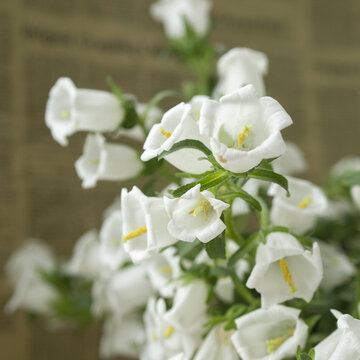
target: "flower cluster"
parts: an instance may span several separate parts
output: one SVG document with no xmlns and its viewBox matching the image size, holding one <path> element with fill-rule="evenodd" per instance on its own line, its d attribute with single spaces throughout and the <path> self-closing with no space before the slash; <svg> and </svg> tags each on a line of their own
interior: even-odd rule
<svg viewBox="0 0 360 360">
<path fill-rule="evenodd" d="M 161 100 L 174 92 L 161 92 L 147 104 L 139 103 L 133 95 L 126 94 L 109 78 L 111 92 L 79 89 L 67 78 L 60 78 L 50 91 L 44 118 L 55 140 L 64 146 L 68 144 L 68 137 L 78 131 L 87 131 L 83 155 L 74 163 L 83 188 L 95 187 L 99 180 L 121 181 L 144 178 L 145 187 L 120 188 L 115 201 L 104 213 L 101 229 L 88 231 L 76 243 L 71 260 L 59 262 L 44 243 L 34 240 L 11 256 L 5 270 L 16 291 L 5 307 L 9 312 L 20 308 L 62 323 L 102 321 L 104 326 L 99 348 L 101 357 L 128 356 L 148 360 L 279 360 L 283 359 L 342 360 L 360 359 L 360 295 L 356 278 L 359 246 L 360 158 L 348 158 L 335 165 L 327 182 L 320 186 L 294 176 L 307 170 L 307 162 L 297 145 L 283 141 L 282 130 L 293 124 L 290 116 L 277 100 L 266 95 L 264 77 L 269 69 L 266 54 L 246 48 L 234 48 L 219 57 L 217 64 L 217 82 L 212 87 L 209 72 L 215 51 L 208 41 L 210 0 L 159 0 L 151 6 L 151 14 L 163 24 L 172 49 L 185 65 L 201 63 L 207 70 L 198 72 L 198 82 L 187 88 L 182 102 L 164 112 L 158 105 Z M 335 330 L 333 315 L 338 319 Z M 164 190 L 164 178 L 169 183 Z"/>
</svg>

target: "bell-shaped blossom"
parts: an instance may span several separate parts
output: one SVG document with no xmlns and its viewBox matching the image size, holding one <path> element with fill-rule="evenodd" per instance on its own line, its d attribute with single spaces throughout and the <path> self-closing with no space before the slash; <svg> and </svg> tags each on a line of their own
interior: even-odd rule
<svg viewBox="0 0 360 360">
<path fill-rule="evenodd" d="M 357 207 L 358 208 L 360 208 L 360 185 L 355 185 L 350 188 L 350 191 L 351 197 L 354 203 Z"/>
<path fill-rule="evenodd" d="M 250 84 L 254 86 L 259 96 L 265 96 L 265 90 L 264 77 L 268 71 L 268 58 L 264 53 L 246 48 L 233 48 L 220 57 L 217 64 L 217 71 L 219 79 L 213 94 L 214 98 L 218 98 L 224 95 L 231 93 L 244 86 Z"/>
<path fill-rule="evenodd" d="M 347 314 L 344 315 L 337 311 L 333 310 L 331 311 L 337 319 L 337 326 L 338 328 L 315 347 L 315 360 L 360 360 L 360 321 Z"/>
<path fill-rule="evenodd" d="M 191 358 L 201 341 L 201 337 L 203 332 L 203 327 L 207 320 L 206 311 L 207 308 L 206 301 L 208 289 L 204 282 L 200 281 L 193 281 L 188 286 L 179 287 L 175 295 L 173 307 L 167 311 L 165 302 L 162 298 L 157 301 L 153 298 L 149 299 L 144 318 L 147 337 L 147 344 L 140 358 L 142 360 L 167 360 L 172 357 L 181 353 L 187 358 Z"/>
<path fill-rule="evenodd" d="M 177 249 L 173 248 L 167 248 L 167 249 L 158 254 L 154 254 L 150 259 L 147 265 L 149 279 L 152 284 L 153 288 L 158 291 L 161 296 L 165 298 L 169 298 L 173 296 L 180 282 L 175 280 L 181 275 L 180 262 L 180 258 L 175 254 Z"/>
<path fill-rule="evenodd" d="M 135 314 L 122 315 L 114 314 L 106 318 L 104 324 L 100 344 L 100 358 L 112 358 L 118 356 L 137 358 L 139 357 L 140 351 L 145 341 L 145 331 L 140 317 Z"/>
<path fill-rule="evenodd" d="M 281 232 L 273 232 L 268 235 L 266 239 L 266 244 L 261 243 L 258 247 L 256 255 L 256 263 L 245 286 L 251 288 L 255 288 L 261 295 L 262 306 L 266 308 L 293 298 L 301 298 L 308 302 L 311 300 L 322 279 L 323 269 L 318 243 L 314 243 L 312 252 L 305 250 L 295 237 L 287 233 Z"/>
<path fill-rule="evenodd" d="M 46 106 L 45 120 L 46 124 L 50 129 L 53 137 L 57 142 L 64 146 L 68 144 L 67 137 L 78 131 L 82 131 L 105 132 L 114 130 L 120 124 L 123 119 L 124 113 L 117 98 L 110 92 L 86 89 L 77 89 L 71 79 L 67 78 L 59 78 L 53 87 L 51 88 Z"/>
<path fill-rule="evenodd" d="M 304 321 L 299 318 L 300 310 L 279 305 L 275 305 L 267 309 L 259 309 L 249 313 L 235 320 L 237 330 L 232 336 L 232 341 L 236 349 L 242 360 L 281 360 L 288 357 L 294 357 L 299 345 L 302 349 L 306 343 L 307 335 L 307 326 Z"/>
<path fill-rule="evenodd" d="M 319 241 L 318 243 L 320 248 L 323 265 L 323 278 L 320 285 L 321 288 L 327 291 L 330 291 L 337 286 L 342 284 L 349 280 L 355 273 L 355 268 L 347 256 L 341 250 L 330 244 Z"/>
<path fill-rule="evenodd" d="M 340 160 L 334 165 L 332 166 L 331 171 L 331 175 L 334 176 L 340 176 L 347 172 L 356 171 L 360 171 L 360 157 L 358 156 L 346 156 Z"/>
<path fill-rule="evenodd" d="M 100 272 L 101 268 L 99 253 L 99 249 L 100 245 L 97 231 L 91 230 L 80 237 L 76 243 L 74 248 L 72 257 L 64 266 L 64 271 L 69 274 L 80 276 L 90 279 L 95 279 Z"/>
<path fill-rule="evenodd" d="M 247 85 L 230 94 L 223 96 L 219 101 L 209 100 L 205 101 L 201 109 L 200 120 L 200 133 L 210 137 L 210 147 L 217 162 L 225 169 L 237 173 L 245 172 L 256 166 L 264 159 L 278 157 L 285 152 L 286 146 L 281 135 L 281 130 L 292 124 L 291 118 L 277 101 L 270 97 L 259 97 L 253 85 Z"/>
<path fill-rule="evenodd" d="M 162 248 L 170 245 L 177 241 L 167 230 L 167 226 L 170 219 L 166 212 L 164 202 L 162 198 L 150 197 L 145 196 L 135 185 L 129 193 L 126 188 L 122 190 L 121 198 L 122 218 L 122 228 L 124 247 L 125 251 L 129 253 L 130 257 L 135 264 L 146 259 L 150 258 L 151 254 L 157 252 Z"/>
<path fill-rule="evenodd" d="M 5 266 L 5 272 L 9 281 L 14 288 L 14 293 L 6 305 L 5 310 L 8 312 L 12 312 L 20 308 L 39 314 L 50 315 L 52 311 L 51 304 L 56 298 L 57 294 L 53 288 L 42 278 L 41 271 L 50 272 L 54 270 L 56 265 L 54 256 L 49 248 L 44 244 L 37 240 L 30 239 L 28 243 L 11 255 Z"/>
<path fill-rule="evenodd" d="M 202 343 L 193 360 L 238 360 L 239 358 L 238 354 L 231 340 L 231 336 L 234 334 L 234 330 L 225 331 L 224 326 L 225 324 L 219 324 L 213 328 Z"/>
<path fill-rule="evenodd" d="M 100 261 L 102 266 L 114 271 L 118 269 L 125 263 L 131 259 L 128 254 L 124 249 L 122 237 L 122 215 L 120 210 L 115 210 L 105 219 L 101 228 L 99 236 L 100 240 L 99 253 Z"/>
<path fill-rule="evenodd" d="M 167 212 L 170 218 L 167 228 L 170 234 L 176 238 L 183 241 L 192 242 L 197 238 L 202 242 L 206 243 L 213 239 L 225 230 L 226 226 L 220 218 L 222 213 L 229 205 L 219 200 L 209 191 L 200 191 L 201 186 L 198 184 L 186 192 L 182 197 L 171 199 L 164 196 L 164 201 Z"/>
<path fill-rule="evenodd" d="M 87 137 L 84 145 L 83 154 L 75 163 L 75 168 L 79 177 L 82 181 L 82 188 L 90 188 L 95 187 L 98 180 L 119 181 L 123 181 L 131 179 L 139 175 L 143 169 L 144 165 L 140 160 L 136 151 L 128 146 L 123 144 L 116 144 L 106 143 L 105 138 L 99 134 L 94 135 L 90 134 Z"/>
<path fill-rule="evenodd" d="M 208 137 L 200 135 L 199 130 L 199 124 L 195 117 L 197 112 L 193 112 L 191 104 L 180 103 L 165 113 L 160 123 L 153 126 L 144 144 L 144 150 L 140 160 L 147 161 L 157 156 L 164 151 L 170 150 L 173 145 L 180 141 L 188 139 L 198 140 L 202 142 L 206 145 L 208 144 Z M 197 174 L 202 173 L 211 169 L 211 163 L 205 159 L 199 160 L 205 156 L 201 151 L 194 149 L 187 148 L 175 152 L 165 157 L 168 162 L 182 171 Z"/>
<path fill-rule="evenodd" d="M 285 153 L 278 158 L 273 161 L 272 164 L 275 171 L 283 175 L 293 175 L 304 172 L 308 169 L 308 165 L 304 154 L 299 147 L 295 144 L 291 142 L 286 141 L 286 149 Z"/>
<path fill-rule="evenodd" d="M 328 202 L 326 197 L 320 188 L 305 180 L 288 177 L 288 181 L 290 196 L 287 196 L 285 190 L 273 183 L 269 189 L 269 195 L 274 196 L 270 214 L 271 222 L 275 225 L 283 226 L 291 228 L 296 234 L 303 234 L 314 226 L 318 217 L 325 214 L 328 206 Z"/>
<path fill-rule="evenodd" d="M 102 272 L 95 281 L 92 289 L 93 301 L 92 311 L 95 316 L 99 316 L 108 313 L 126 314 L 143 306 L 147 303 L 148 298 L 154 294 L 154 291 L 148 278 L 146 268 L 142 265 L 138 265 L 136 266 L 128 266 L 115 272 L 105 271 Z"/>
<path fill-rule="evenodd" d="M 153 18 L 163 24 L 165 33 L 168 38 L 180 38 L 186 36 L 185 20 L 199 36 L 205 35 L 210 25 L 210 12 L 212 4 L 210 0 L 159 0 L 150 6 L 150 12 Z"/>
</svg>

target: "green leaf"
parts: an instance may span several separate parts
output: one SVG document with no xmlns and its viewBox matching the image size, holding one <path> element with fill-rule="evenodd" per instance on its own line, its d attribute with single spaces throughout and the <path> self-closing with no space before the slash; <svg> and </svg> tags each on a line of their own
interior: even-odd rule
<svg viewBox="0 0 360 360">
<path fill-rule="evenodd" d="M 230 203 L 236 198 L 240 198 L 250 205 L 253 209 L 257 211 L 261 211 L 262 208 L 258 200 L 255 199 L 255 198 L 245 191 L 242 189 L 240 187 L 237 191 L 225 193 L 218 196 L 218 198 L 222 200 Z"/>
<path fill-rule="evenodd" d="M 217 236 L 217 237 L 205 244 L 205 248 L 208 255 L 211 259 L 226 259 L 225 238 L 225 230 L 223 233 Z"/>
<path fill-rule="evenodd" d="M 190 139 L 186 139 L 178 142 L 173 145 L 170 150 L 166 151 L 164 151 L 160 154 L 158 155 L 158 159 L 161 159 L 174 152 L 178 151 L 182 149 L 189 148 L 196 149 L 202 152 L 207 156 L 211 155 L 211 152 L 201 141 L 197 140 Z"/>
<path fill-rule="evenodd" d="M 247 174 L 248 177 L 269 182 L 271 182 L 275 183 L 279 185 L 286 190 L 286 191 L 289 196 L 288 183 L 287 179 L 283 176 L 270 170 L 256 168 L 256 169 L 249 171 Z"/>
<path fill-rule="evenodd" d="M 194 182 L 181 186 L 175 190 L 169 191 L 174 197 L 179 197 L 198 184 L 202 185 L 201 186 L 201 191 L 203 191 L 210 188 L 220 184 L 228 179 L 228 173 L 225 171 L 218 171 L 216 172 L 211 174 L 198 181 Z"/>
</svg>

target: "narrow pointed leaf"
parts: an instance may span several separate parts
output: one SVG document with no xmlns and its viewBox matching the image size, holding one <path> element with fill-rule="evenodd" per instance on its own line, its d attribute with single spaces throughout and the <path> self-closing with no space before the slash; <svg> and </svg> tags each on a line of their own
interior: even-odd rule
<svg viewBox="0 0 360 360">
<path fill-rule="evenodd" d="M 169 155 L 174 152 L 182 149 L 189 148 L 196 149 L 202 152 L 207 156 L 211 155 L 211 152 L 201 141 L 197 140 L 190 139 L 186 139 L 178 142 L 173 145 L 171 149 L 167 151 L 163 151 L 162 153 L 158 155 L 158 159 L 164 158 L 165 156 Z"/>
</svg>

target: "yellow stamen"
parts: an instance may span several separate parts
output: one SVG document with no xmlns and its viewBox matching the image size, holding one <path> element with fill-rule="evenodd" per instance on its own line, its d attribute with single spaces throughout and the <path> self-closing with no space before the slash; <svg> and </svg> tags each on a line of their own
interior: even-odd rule
<svg viewBox="0 0 360 360">
<path fill-rule="evenodd" d="M 172 275 L 173 271 L 171 267 L 170 266 L 168 267 L 158 267 L 158 271 L 163 274 L 167 274 Z"/>
<path fill-rule="evenodd" d="M 62 110 L 61 112 L 61 116 L 64 118 L 66 118 L 70 117 L 70 112 L 66 110 Z"/>
<path fill-rule="evenodd" d="M 284 280 L 287 284 L 288 284 L 290 293 L 293 293 L 297 291 L 297 289 L 293 281 L 291 273 L 287 263 L 285 259 L 280 259 L 279 261 L 279 265 L 281 269 Z"/>
<path fill-rule="evenodd" d="M 193 114 L 196 120 L 199 120 L 200 118 L 200 109 L 198 108 L 194 108 L 193 110 Z"/>
<path fill-rule="evenodd" d="M 310 196 L 306 196 L 297 206 L 299 209 L 303 209 L 307 207 L 311 203 L 312 199 Z"/>
<path fill-rule="evenodd" d="M 164 128 L 160 127 L 159 129 L 159 133 L 166 137 L 167 139 L 173 134 L 170 132 L 165 130 Z"/>
<path fill-rule="evenodd" d="M 130 232 L 126 235 L 122 237 L 123 241 L 123 242 L 127 242 L 129 240 L 140 236 L 146 233 L 147 231 L 147 227 L 145 226 L 141 227 L 140 227 Z"/>
<path fill-rule="evenodd" d="M 170 325 L 163 333 L 164 337 L 169 338 L 170 338 L 174 331 L 175 330 L 174 327 Z"/>
<path fill-rule="evenodd" d="M 197 216 L 199 213 L 204 212 L 206 220 L 207 220 L 209 212 L 211 209 L 212 208 L 210 202 L 207 200 L 201 200 L 196 206 L 195 208 L 190 211 L 189 210 L 189 214 L 194 215 L 192 216 Z"/>
<path fill-rule="evenodd" d="M 238 144 L 237 147 L 238 149 L 242 147 L 246 140 L 248 136 L 252 134 L 252 126 L 250 126 L 244 125 L 242 129 L 238 135 L 237 140 Z"/>
<path fill-rule="evenodd" d="M 267 351 L 270 355 L 272 353 L 289 338 L 294 334 L 295 329 L 292 329 L 288 331 L 288 333 L 283 336 L 280 336 L 274 339 L 266 340 L 267 347 Z"/>
</svg>

